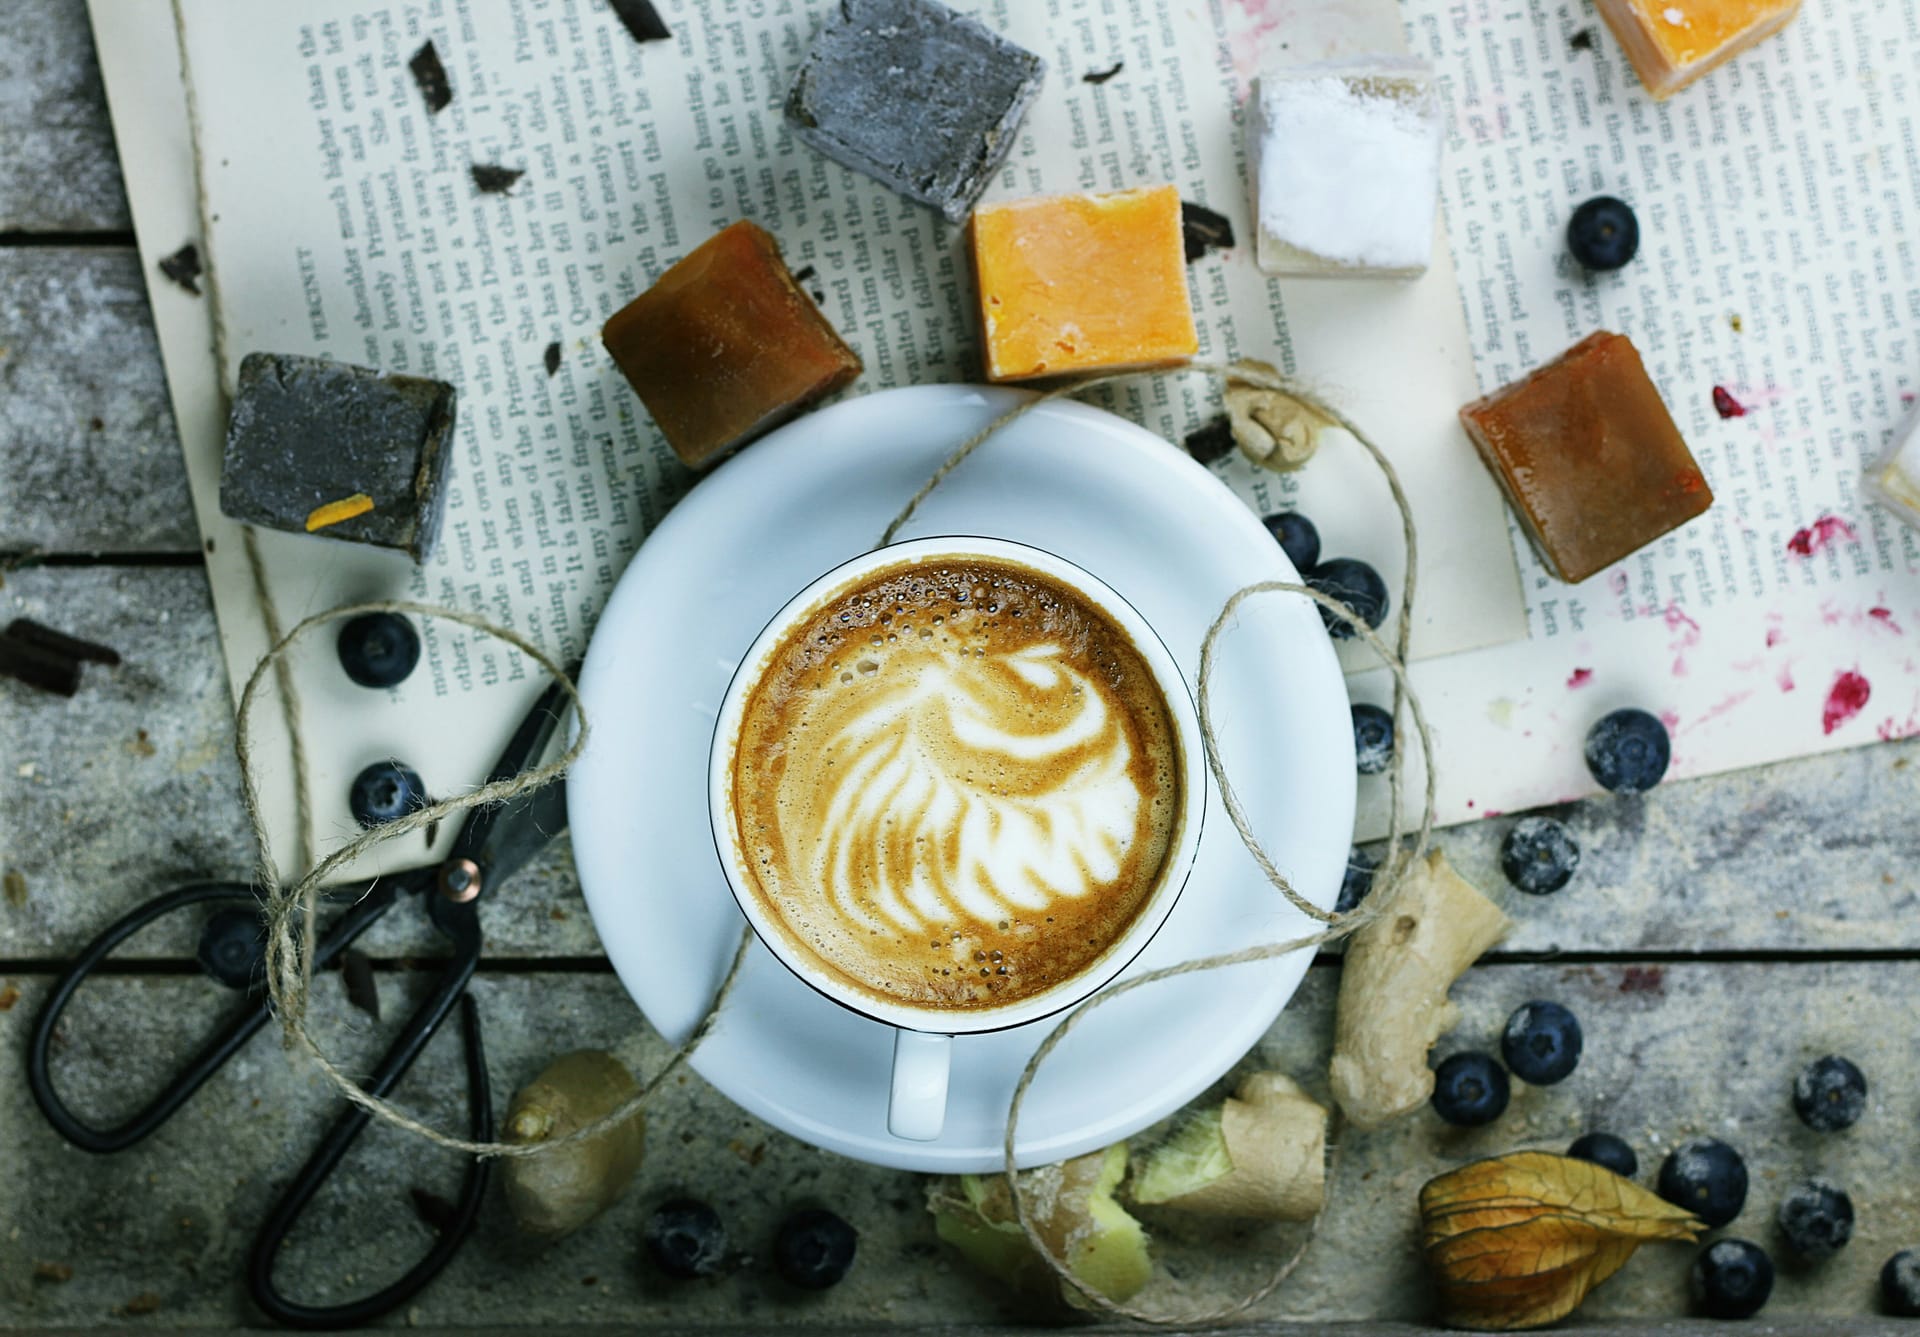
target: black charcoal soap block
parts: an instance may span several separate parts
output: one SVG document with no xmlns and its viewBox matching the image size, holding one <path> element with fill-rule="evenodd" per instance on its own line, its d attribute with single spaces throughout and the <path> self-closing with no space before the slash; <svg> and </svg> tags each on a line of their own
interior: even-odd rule
<svg viewBox="0 0 1920 1337">
<path fill-rule="evenodd" d="M 934 0 L 842 0 L 830 10 L 787 95 L 786 116 L 801 141 L 838 162 L 873 177 L 913 199 L 940 209 L 950 221 L 961 222 L 1010 151 L 1019 125 L 1041 85 L 1045 67 L 1042 59 Z"/>
<path fill-rule="evenodd" d="M 421 562 L 431 554 L 440 526 L 455 420 L 455 388 L 443 381 L 386 373 L 329 360 L 295 355 L 252 353 L 242 361 L 225 447 L 220 496 L 221 511 L 235 520 L 305 534 L 309 515 L 322 506 L 364 493 L 374 501 L 373 510 L 316 531 L 324 536 L 403 550 Z"/>
</svg>

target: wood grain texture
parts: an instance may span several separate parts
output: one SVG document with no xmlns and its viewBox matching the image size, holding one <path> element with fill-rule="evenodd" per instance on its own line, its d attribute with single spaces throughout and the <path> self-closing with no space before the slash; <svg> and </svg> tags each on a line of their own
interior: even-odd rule
<svg viewBox="0 0 1920 1337">
<path fill-rule="evenodd" d="M 0 454 L 7 466 L 0 488 L 0 553 L 196 552 L 200 544 L 137 254 L 130 248 L 0 247 L 0 400 Z"/>
<path fill-rule="evenodd" d="M 0 151 L 0 231 L 78 231 L 127 230 L 131 223 L 83 0 L 0 0 Z"/>
<path fill-rule="evenodd" d="M 1724 1137 L 1746 1154 L 1754 1185 L 1730 1231 L 1775 1251 L 1781 1276 L 1762 1322 L 1820 1317 L 1869 1324 L 1878 1267 L 1894 1250 L 1920 1242 L 1920 1190 L 1910 1174 L 1912 1121 L 1920 1090 L 1907 1039 L 1883 1024 L 1887 996 L 1912 991 L 1911 966 L 1867 963 L 1667 966 L 1654 987 L 1622 987 L 1628 967 L 1488 966 L 1470 972 L 1457 987 L 1464 1019 L 1438 1052 L 1489 1045 L 1512 1007 L 1535 996 L 1559 999 L 1582 1016 L 1588 1041 L 1579 1070 L 1553 1089 L 1517 1087 L 1510 1111 L 1487 1130 L 1450 1130 L 1425 1109 L 1377 1133 L 1341 1133 L 1327 1216 L 1302 1268 L 1256 1320 L 1420 1322 L 1429 1298 L 1415 1249 L 1418 1186 L 1445 1168 L 1521 1145 L 1561 1150 L 1579 1133 L 1603 1127 L 1631 1141 L 1650 1184 L 1666 1147 L 1698 1132 Z M 658 1332 L 785 1322 L 841 1331 L 864 1323 L 936 1330 L 1005 1320 L 997 1294 L 936 1241 L 922 1204 L 925 1179 L 825 1155 L 766 1128 L 691 1075 L 665 1089 L 648 1118 L 647 1157 L 634 1191 L 596 1224 L 542 1251 L 520 1241 L 496 1196 L 487 1206 L 480 1233 L 409 1316 L 424 1326 L 639 1323 Z M 92 1324 L 141 1292 L 159 1296 L 166 1325 L 248 1323 L 238 1270 L 253 1227 L 335 1107 L 318 1078 L 263 1035 L 149 1143 L 113 1158 L 67 1150 L 30 1106 L 19 1073 L 24 1037 L 46 981 L 14 977 L 22 999 L 0 1017 L 0 1120 L 13 1144 L 0 1163 L 0 1218 L 32 1226 L 16 1236 L 0 1230 L 0 1324 Z M 296 1294 L 343 1296 L 391 1275 L 428 1240 L 406 1203 L 410 1186 L 449 1194 L 459 1167 L 398 1133 L 370 1133 L 289 1250 L 282 1275 Z M 484 1017 L 496 1107 L 557 1052 L 608 1045 L 644 1074 L 664 1055 L 610 976 L 485 973 L 473 986 Z M 77 1104 L 104 1114 L 210 1023 L 224 997 L 200 978 L 109 979 L 66 1023 L 56 1071 Z M 1163 1209 L 1145 1210 L 1159 1270 L 1146 1298 L 1158 1306 L 1217 1301 L 1252 1282 L 1292 1233 L 1211 1226 Z M 664 1197 L 686 1193 L 714 1204 L 744 1257 L 732 1274 L 698 1286 L 669 1284 L 638 1257 L 645 1214 Z M 785 1211 L 816 1201 L 841 1213 L 860 1231 L 860 1255 L 846 1284 L 817 1296 L 797 1296 L 769 1275 L 767 1245 Z M 1785 1261 L 1770 1221 L 1786 1185 L 1817 1170 L 1851 1190 L 1860 1219 L 1852 1244 L 1812 1270 Z M 1581 1316 L 1592 1321 L 1682 1318 L 1690 1246 L 1652 1244 L 1590 1298 Z M 1814 1135 L 1789 1111 L 1789 1080 L 1805 1060 L 1832 1049 L 1854 1056 L 1874 1087 L 1868 1115 L 1848 1134 Z M 1335 970 L 1320 967 L 1248 1063 L 1291 1073 L 1323 1100 Z M 443 1125 L 461 1122 L 458 1046 L 450 1029 L 429 1049 L 401 1097 Z M 329 978 L 316 993 L 325 1042 L 355 1067 L 379 1049 L 381 1038 Z M 380 985 L 396 1019 L 427 980 L 389 971 Z M 65 1285 L 30 1280 L 42 1260 L 76 1268 Z M 1728 1026 L 1727 1019 L 1765 1006 L 1768 1026 Z"/>
</svg>

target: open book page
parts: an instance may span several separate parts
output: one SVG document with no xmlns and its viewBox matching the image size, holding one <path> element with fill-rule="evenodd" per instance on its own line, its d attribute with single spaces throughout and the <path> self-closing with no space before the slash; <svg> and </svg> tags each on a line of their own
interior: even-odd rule
<svg viewBox="0 0 1920 1337">
<path fill-rule="evenodd" d="M 637 45 L 598 0 L 419 6 L 356 1 L 286 7 L 183 0 L 184 50 L 197 105 L 209 256 L 228 384 L 248 351 L 296 352 L 446 379 L 458 386 L 460 419 L 442 548 L 427 564 L 310 536 L 262 532 L 257 539 L 280 622 L 353 600 L 399 595 L 481 611 L 569 659 L 582 654 L 596 613 L 629 554 L 693 478 L 679 466 L 597 340 L 600 324 L 677 258 L 737 217 L 762 223 L 867 366 L 851 394 L 905 384 L 976 379 L 979 359 L 962 230 L 792 140 L 779 109 L 822 6 L 662 4 L 673 40 Z M 1420 282 L 1272 283 L 1254 269 L 1238 102 L 1274 33 L 1247 16 L 1140 0 L 1003 3 L 977 7 L 985 21 L 1049 62 L 1045 86 L 988 198 L 1166 182 L 1230 217 L 1241 245 L 1191 266 L 1203 358 L 1263 357 L 1306 375 L 1392 446 L 1429 534 L 1416 652 L 1441 654 L 1523 636 L 1525 616 L 1498 495 L 1450 418 L 1475 387 L 1461 304 L 1444 239 Z M 383 711 L 333 666 L 330 634 L 318 635 L 294 658 L 322 846 L 352 833 L 343 795 L 360 767 L 389 754 L 409 760 L 438 794 L 475 782 L 536 684 L 517 655 L 448 626 L 427 626 L 424 666 Z M 1334 441 L 1297 481 L 1227 467 L 1232 485 L 1265 510 L 1296 490 L 1332 552 L 1367 558 L 1397 584 L 1404 561 L 1387 491 L 1355 451 Z M 1300 5 L 1287 57 L 1342 55 L 1402 42 L 1393 0 L 1360 6 Z M 1177 442 L 1219 411 L 1215 386 L 1193 376 L 1119 385 L 1108 405 Z M 431 38 L 451 78 L 452 104 L 430 115 L 407 60 Z M 525 171 L 504 195 L 476 189 L 473 163 Z M 236 641 L 230 668 L 244 680 L 258 647 Z M 220 598 L 251 597 L 244 582 L 224 581 Z"/>
<path fill-rule="evenodd" d="M 1509 517 L 1522 566 L 1531 634 L 1526 641 L 1419 665 L 1414 676 L 1439 735 L 1441 815 L 1450 822 L 1592 793 L 1581 747 L 1589 726 L 1606 711 L 1631 704 L 1660 714 L 1674 738 L 1673 776 L 1704 774 L 1920 732 L 1920 533 L 1871 500 L 1862 480 L 1920 389 L 1920 262 L 1910 241 L 1920 230 L 1920 11 L 1910 5 L 1811 0 L 1789 30 L 1661 105 L 1644 94 L 1610 36 L 1584 8 L 1410 0 L 1405 12 L 1415 48 L 1440 66 L 1454 117 L 1444 187 L 1483 387 L 1504 385 L 1600 327 L 1631 335 L 1717 495 L 1705 516 L 1576 587 L 1554 580 Z M 1570 267 L 1560 235 L 1573 205 L 1603 192 L 1630 200 L 1642 221 L 1642 258 L 1616 274 L 1591 278 Z M 1379 792 L 1364 788 L 1366 829 L 1380 831 Z M 1355 692 L 1385 702 L 1391 684 L 1371 674 Z"/>
</svg>

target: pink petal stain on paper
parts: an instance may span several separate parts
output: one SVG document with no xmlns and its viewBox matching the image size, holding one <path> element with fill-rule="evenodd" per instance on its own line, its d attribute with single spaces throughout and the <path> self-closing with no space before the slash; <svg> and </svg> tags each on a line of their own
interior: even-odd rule
<svg viewBox="0 0 1920 1337">
<path fill-rule="evenodd" d="M 1895 620 L 1892 611 L 1885 607 L 1876 606 L 1869 609 L 1867 613 L 1868 618 L 1889 629 L 1896 634 L 1904 634 L 1903 630 Z"/>
<path fill-rule="evenodd" d="M 1567 680 L 1566 685 L 1568 689 L 1577 689 L 1588 685 L 1593 679 L 1593 671 L 1589 668 L 1576 667 Z"/>
<path fill-rule="evenodd" d="M 1838 674 L 1823 706 L 1823 731 L 1828 735 L 1858 715 L 1871 698 L 1871 686 L 1868 680 L 1856 671 L 1846 670 Z"/>
<path fill-rule="evenodd" d="M 1700 627 L 1676 603 L 1670 601 L 1662 613 L 1668 631 L 1677 633 L 1669 648 L 1674 657 L 1671 667 L 1672 674 L 1677 677 L 1687 676 L 1688 668 L 1685 656 L 1686 652 L 1696 647 L 1700 641 Z"/>
<path fill-rule="evenodd" d="M 1795 690 L 1796 684 L 1793 676 L 1791 662 L 1781 666 L 1775 679 L 1780 690 L 1783 694 Z"/>
<path fill-rule="evenodd" d="M 1738 401 L 1726 387 L 1717 385 L 1712 388 L 1712 400 L 1715 410 L 1723 420 L 1744 417 L 1748 411 L 1747 407 Z"/>
<path fill-rule="evenodd" d="M 1838 517 L 1829 515 L 1820 517 L 1809 527 L 1798 530 L 1789 540 L 1786 546 L 1789 552 L 1802 556 L 1810 557 L 1827 547 L 1837 539 L 1844 539 L 1849 542 L 1857 541 L 1857 535 L 1850 523 Z"/>
</svg>

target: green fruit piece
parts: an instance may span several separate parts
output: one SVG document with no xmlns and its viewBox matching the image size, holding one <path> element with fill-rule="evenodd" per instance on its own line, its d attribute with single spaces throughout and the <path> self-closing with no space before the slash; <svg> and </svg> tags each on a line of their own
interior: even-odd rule
<svg viewBox="0 0 1920 1337">
<path fill-rule="evenodd" d="M 1145 1229 L 1115 1201 L 1114 1191 L 1127 1171 L 1127 1144 L 1119 1144 L 1063 1163 L 1022 1172 L 1021 1184 L 1037 1234 L 1080 1284 L 1112 1301 L 1125 1301 L 1139 1292 L 1150 1278 L 1152 1268 Z M 1084 1300 L 1060 1282 L 1029 1243 L 1017 1221 L 1006 1176 L 966 1175 L 934 1181 L 928 1193 L 937 1233 L 981 1270 L 1033 1305 L 1049 1308 L 1065 1303 L 1084 1306 Z"/>
<path fill-rule="evenodd" d="M 1131 1183 L 1131 1200 L 1141 1205 L 1162 1205 L 1208 1215 L 1265 1220 L 1307 1220 L 1324 1205 L 1327 1112 L 1282 1073 L 1262 1072 L 1247 1076 L 1234 1097 L 1192 1116 L 1173 1135 L 1142 1158 Z"/>
<path fill-rule="evenodd" d="M 639 1111 L 600 1134 L 534 1156 L 505 1159 L 502 1174 L 507 1202 L 518 1226 L 529 1234 L 553 1240 L 579 1229 L 619 1199 L 631 1183 L 642 1161 L 645 1119 Z M 556 1059 L 514 1097 L 508 1109 L 505 1141 L 518 1144 L 552 1142 L 613 1112 L 639 1090 L 634 1077 L 624 1064 L 604 1051 L 582 1049 Z"/>
</svg>

